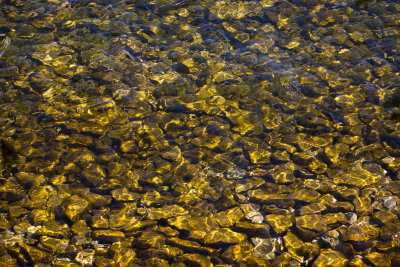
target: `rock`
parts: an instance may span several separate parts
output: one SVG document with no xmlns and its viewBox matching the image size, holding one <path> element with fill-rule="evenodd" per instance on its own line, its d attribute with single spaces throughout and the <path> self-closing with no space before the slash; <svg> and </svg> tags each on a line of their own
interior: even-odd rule
<svg viewBox="0 0 400 267">
<path fill-rule="evenodd" d="M 9 66 L 11 67 L 0 68 L 0 78 L 16 78 L 19 73 L 19 71 L 17 67 L 15 66 Z"/>
<path fill-rule="evenodd" d="M 192 237 L 202 239 L 207 237 L 210 233 L 219 229 L 218 223 L 210 217 L 205 217 L 183 216 L 178 216 L 173 218 L 168 219 L 168 223 L 173 226 L 183 231 L 189 231 Z"/>
<path fill-rule="evenodd" d="M 81 214 L 88 208 L 89 204 L 89 202 L 82 198 L 76 195 L 74 195 L 70 197 L 63 201 L 62 208 L 63 212 L 67 217 L 67 218 L 73 222 L 76 222 Z"/>
<path fill-rule="evenodd" d="M 242 179 L 245 175 L 246 171 L 245 170 L 238 167 L 234 167 L 229 169 L 228 168 L 226 175 L 227 179 Z"/>
<path fill-rule="evenodd" d="M 367 259 L 375 265 L 378 266 L 387 267 L 392 266 L 390 256 L 388 258 L 388 255 L 381 253 L 377 252 L 373 252 L 365 256 Z"/>
<path fill-rule="evenodd" d="M 151 208 L 150 210 L 149 219 L 157 220 L 162 219 L 166 219 L 178 216 L 188 215 L 188 211 L 182 207 L 177 205 L 167 206 L 167 205 L 160 208 Z"/>
<path fill-rule="evenodd" d="M 267 224 L 259 223 L 261 224 L 256 224 L 249 222 L 246 221 L 242 222 L 237 222 L 234 227 L 235 232 L 242 232 L 249 236 L 256 237 L 260 237 L 264 238 L 266 237 L 270 237 L 270 226 Z"/>
<path fill-rule="evenodd" d="M 91 187 L 95 187 L 101 182 L 105 180 L 106 174 L 102 167 L 99 165 L 94 163 L 90 163 L 89 165 L 84 167 L 84 169 L 81 174 L 82 180 L 86 183 Z"/>
<path fill-rule="evenodd" d="M 210 255 L 214 253 L 215 253 L 216 249 L 214 249 L 207 247 L 202 246 L 198 243 L 194 241 L 185 240 L 175 237 L 171 238 L 169 238 L 165 240 L 167 244 L 171 245 L 172 246 L 177 247 L 183 250 L 184 251 L 192 253 L 200 253 L 204 255 Z"/>
<path fill-rule="evenodd" d="M 240 243 L 246 240 L 247 236 L 245 234 L 239 233 L 233 231 L 228 228 L 222 228 L 211 232 L 207 235 L 205 237 L 204 241 L 206 245 L 217 246 L 229 244 L 235 244 Z"/>
<path fill-rule="evenodd" d="M 93 234 L 92 238 L 95 240 L 97 240 L 100 242 L 112 243 L 121 241 L 125 238 L 125 234 L 123 232 L 112 230 L 95 230 L 94 232 L 93 230 Z"/>
<path fill-rule="evenodd" d="M 293 219 L 293 215 L 282 215 L 274 214 L 270 214 L 265 216 L 265 220 L 271 225 L 273 229 L 276 233 L 280 234 L 284 232 L 290 227 L 292 226 L 294 222 Z"/>
<path fill-rule="evenodd" d="M 337 251 L 330 249 L 321 249 L 321 251 L 319 255 L 313 264 L 313 266 L 328 266 L 332 265 L 339 266 L 347 266 L 347 265 L 349 261 L 343 254 Z"/>
<path fill-rule="evenodd" d="M 265 258 L 269 260 L 277 258 L 276 257 L 276 253 L 280 252 L 282 248 L 282 240 L 279 238 L 260 238 L 256 237 L 251 239 L 255 247 L 254 248 L 254 256 L 259 257 Z"/>
<path fill-rule="evenodd" d="M 250 244 L 238 244 L 236 245 L 230 246 L 222 255 L 222 257 L 228 261 L 228 262 L 233 264 L 238 262 L 245 261 L 249 256 L 253 255 L 253 246 Z"/>
<path fill-rule="evenodd" d="M 205 256 L 197 254 L 185 254 L 181 256 L 184 257 L 185 261 L 188 265 L 195 266 L 203 266 L 210 267 L 215 265 L 211 262 L 211 257 L 209 256 Z"/>
<path fill-rule="evenodd" d="M 231 209 L 217 213 L 213 218 L 216 220 L 221 227 L 229 227 L 233 226 L 236 222 L 240 221 L 244 216 L 243 212 L 239 209 L 241 208 L 236 207 L 236 208 Z"/>
<path fill-rule="evenodd" d="M 94 261 L 94 257 L 95 251 L 94 249 L 85 249 L 85 250 L 78 252 L 75 258 L 75 261 L 82 265 L 92 265 Z"/>
<path fill-rule="evenodd" d="M 375 238 L 379 236 L 379 230 L 380 229 L 375 226 L 371 225 L 351 225 L 347 230 L 343 238 L 346 241 L 350 241 L 361 242 L 368 241 Z"/>
</svg>

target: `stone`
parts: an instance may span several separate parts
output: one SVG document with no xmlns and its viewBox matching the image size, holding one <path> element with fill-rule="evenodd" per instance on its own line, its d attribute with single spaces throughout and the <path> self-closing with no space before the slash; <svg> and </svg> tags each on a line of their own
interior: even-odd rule
<svg viewBox="0 0 400 267">
<path fill-rule="evenodd" d="M 349 241 L 362 242 L 371 240 L 379 236 L 380 232 L 379 228 L 373 225 L 351 225 L 346 231 L 343 237 L 344 241 Z"/>
<path fill-rule="evenodd" d="M 236 244 L 241 243 L 245 241 L 247 237 L 245 234 L 239 233 L 233 231 L 228 228 L 220 228 L 222 229 L 215 230 L 206 235 L 204 239 L 204 242 L 206 245 L 217 246 L 229 244 Z"/>
<path fill-rule="evenodd" d="M 293 225 L 294 221 L 293 215 L 289 214 L 287 215 L 271 214 L 270 214 L 265 216 L 265 220 L 271 225 L 273 230 L 278 234 L 280 234 L 284 232 Z"/>
<path fill-rule="evenodd" d="M 276 258 L 276 254 L 280 252 L 282 248 L 282 240 L 279 238 L 260 238 L 256 237 L 251 239 L 251 240 L 254 245 L 254 256 L 262 258 L 267 258 L 265 259 L 271 260 Z"/>
<path fill-rule="evenodd" d="M 198 243 L 194 241 L 186 240 L 181 239 L 177 237 L 172 237 L 174 238 L 169 238 L 165 240 L 167 244 L 171 245 L 172 246 L 177 247 L 187 252 L 204 254 L 205 255 L 210 255 L 216 252 L 216 249 L 211 248 L 202 246 Z"/>
<path fill-rule="evenodd" d="M 189 231 L 192 237 L 202 239 L 210 235 L 210 233 L 219 229 L 218 223 L 210 217 L 205 217 L 183 216 L 178 216 L 173 218 L 168 219 L 168 223 L 173 226 L 183 231 Z"/>
<path fill-rule="evenodd" d="M 376 266 L 388 267 L 392 265 L 390 257 L 386 254 L 377 252 L 373 252 L 371 253 L 366 255 L 365 258 L 366 258 Z"/>
<path fill-rule="evenodd" d="M 205 256 L 198 254 L 183 254 L 182 256 L 185 260 L 185 261 L 188 265 L 197 266 L 203 266 L 210 267 L 215 265 L 211 262 L 211 257 L 209 256 Z"/>
<path fill-rule="evenodd" d="M 120 231 L 110 230 L 96 230 L 92 232 L 94 233 L 93 234 L 92 238 L 95 240 L 97 240 L 100 242 L 112 243 L 121 241 L 125 238 L 125 234 L 124 233 Z"/>
<path fill-rule="evenodd" d="M 231 246 L 228 249 L 223 252 L 222 257 L 227 260 L 231 264 L 243 261 L 245 261 L 249 256 L 254 254 L 253 247 L 252 245 L 248 244 L 239 244 Z"/>
<path fill-rule="evenodd" d="M 270 226 L 267 224 L 263 223 L 259 223 L 255 224 L 247 221 L 241 221 L 236 223 L 233 229 L 237 232 L 242 232 L 249 236 L 256 237 L 261 237 L 265 238 L 266 237 L 270 237 Z"/>
<path fill-rule="evenodd" d="M 70 220 L 74 222 L 78 220 L 79 216 L 88 208 L 89 204 L 89 202 L 82 198 L 76 195 L 74 195 L 70 197 L 63 201 L 62 208 L 63 212 L 67 217 Z"/>
<path fill-rule="evenodd" d="M 244 216 L 243 212 L 241 211 L 239 207 L 237 207 L 235 208 L 220 212 L 213 216 L 213 217 L 218 224 L 222 227 L 229 227 L 233 226 L 236 222 L 240 221 Z"/>
<path fill-rule="evenodd" d="M 337 251 L 330 249 L 321 249 L 321 251 L 319 255 L 315 261 L 312 266 L 347 266 L 347 265 L 349 261 L 343 254 Z"/>
</svg>

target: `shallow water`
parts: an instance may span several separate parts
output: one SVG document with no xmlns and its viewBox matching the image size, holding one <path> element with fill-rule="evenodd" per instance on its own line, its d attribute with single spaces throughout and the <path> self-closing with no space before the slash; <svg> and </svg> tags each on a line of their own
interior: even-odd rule
<svg viewBox="0 0 400 267">
<path fill-rule="evenodd" d="M 333 262 L 335 266 L 395 266 L 400 264 L 400 199 L 400 94 L 399 61 L 400 5 L 395 1 L 314 1 L 310 0 L 270 1 L 72 1 L 58 0 L 38 1 L 0 0 L 0 131 L 0 211 L 1 261 L 6 266 L 45 265 L 66 266 L 328 266 Z"/>
</svg>

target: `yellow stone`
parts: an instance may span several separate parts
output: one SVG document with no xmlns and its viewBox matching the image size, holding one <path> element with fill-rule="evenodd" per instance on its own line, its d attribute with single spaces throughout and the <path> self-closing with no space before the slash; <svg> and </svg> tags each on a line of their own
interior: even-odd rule
<svg viewBox="0 0 400 267">
<path fill-rule="evenodd" d="M 231 230 L 228 228 L 222 228 L 211 232 L 205 236 L 204 241 L 205 245 L 213 245 L 232 244 L 236 244 L 244 242 L 247 238 L 247 235 L 240 233 L 235 232 Z"/>
<path fill-rule="evenodd" d="M 319 199 L 321 195 L 321 194 L 314 190 L 304 189 L 298 189 L 297 191 L 296 189 L 292 195 L 292 196 L 294 200 L 305 202 L 309 202 L 307 203 L 313 202 Z"/>
<path fill-rule="evenodd" d="M 244 215 L 240 208 L 238 207 L 237 207 L 217 213 L 213 218 L 216 220 L 221 227 L 229 227 L 233 226 L 236 222 L 240 221 L 244 216 Z"/>
<path fill-rule="evenodd" d="M 312 230 L 321 231 L 325 231 L 329 229 L 328 222 L 324 215 L 314 214 L 309 214 L 301 216 L 295 218 L 296 224 L 300 227 Z"/>
<path fill-rule="evenodd" d="M 315 267 L 346 267 L 349 261 L 348 260 L 341 252 L 330 249 L 322 249 L 318 257 L 315 261 L 312 266 Z"/>
<path fill-rule="evenodd" d="M 361 215 L 367 214 L 372 211 L 371 198 L 368 196 L 360 196 L 362 197 L 357 197 L 353 200 L 353 204 L 358 214 L 359 213 Z"/>
<path fill-rule="evenodd" d="M 148 215 L 149 219 L 155 220 L 171 218 L 171 217 L 180 216 L 188 214 L 188 211 L 182 207 L 174 204 L 175 205 L 166 205 L 160 208 L 151 208 L 150 210 L 150 214 Z"/>
<path fill-rule="evenodd" d="M 267 221 L 272 227 L 276 233 L 280 234 L 284 232 L 290 227 L 292 226 L 294 221 L 293 216 L 294 215 L 286 215 L 272 214 L 268 214 L 270 215 L 266 215 L 265 218 Z"/>
<path fill-rule="evenodd" d="M 392 266 L 391 259 L 390 255 L 382 253 L 377 252 L 373 252 L 371 253 L 366 255 L 365 257 L 376 266 L 383 267 L 390 267 Z"/>
<path fill-rule="evenodd" d="M 380 229 L 375 226 L 371 225 L 351 225 L 347 230 L 345 235 L 343 236 L 343 240 L 348 241 L 352 241 L 359 242 L 368 241 L 375 238 L 379 236 L 380 232 Z"/>
</svg>

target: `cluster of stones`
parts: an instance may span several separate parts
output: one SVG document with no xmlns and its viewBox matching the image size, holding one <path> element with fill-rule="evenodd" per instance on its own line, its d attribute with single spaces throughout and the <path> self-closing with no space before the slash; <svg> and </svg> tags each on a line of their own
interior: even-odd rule
<svg viewBox="0 0 400 267">
<path fill-rule="evenodd" d="M 393 1 L 345 1 L 341 0 L 183 1 L 85 1 L 50 0 L 36 1 L 7 0 L 1 7 L 0 24 L 16 30 L 16 36 L 0 59 L 0 261 L 7 266 L 51 264 L 58 266 L 293 266 L 307 265 L 324 266 L 394 266 L 400 264 L 400 123 L 392 118 L 396 111 L 393 99 L 398 99 L 400 48 L 399 5 Z"/>
</svg>

